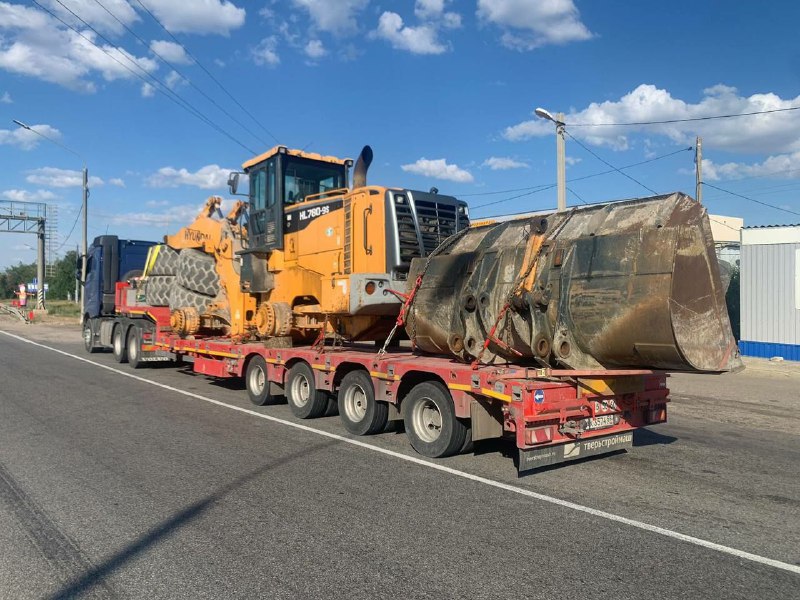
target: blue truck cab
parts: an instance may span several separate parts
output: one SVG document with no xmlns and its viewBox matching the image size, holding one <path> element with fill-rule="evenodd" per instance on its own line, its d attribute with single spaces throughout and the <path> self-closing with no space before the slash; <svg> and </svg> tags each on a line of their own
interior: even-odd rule
<svg viewBox="0 0 800 600">
<path fill-rule="evenodd" d="M 105 335 L 100 336 L 104 317 L 113 317 L 115 313 L 115 283 L 140 275 L 145 265 L 149 249 L 158 242 L 135 240 L 122 240 L 112 235 L 97 236 L 87 251 L 87 267 L 84 285 L 84 305 L 83 324 L 84 342 L 89 350 L 105 346 Z M 81 262 L 79 258 L 77 268 L 77 275 L 80 280 Z"/>
</svg>

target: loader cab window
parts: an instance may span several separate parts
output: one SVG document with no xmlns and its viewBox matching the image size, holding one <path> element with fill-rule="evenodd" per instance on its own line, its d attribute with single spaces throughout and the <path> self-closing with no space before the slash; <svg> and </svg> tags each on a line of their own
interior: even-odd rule
<svg viewBox="0 0 800 600">
<path fill-rule="evenodd" d="M 285 162 L 283 192 L 284 196 L 283 200 L 285 205 L 290 205 L 302 202 L 310 195 L 323 194 L 332 190 L 345 187 L 345 166 L 332 164 L 295 157 L 286 157 Z"/>
<path fill-rule="evenodd" d="M 268 217 L 267 211 L 276 205 L 276 168 L 275 159 L 273 158 L 258 166 L 249 172 L 251 208 L 250 213 L 250 226 L 253 234 L 265 234 Z"/>
</svg>

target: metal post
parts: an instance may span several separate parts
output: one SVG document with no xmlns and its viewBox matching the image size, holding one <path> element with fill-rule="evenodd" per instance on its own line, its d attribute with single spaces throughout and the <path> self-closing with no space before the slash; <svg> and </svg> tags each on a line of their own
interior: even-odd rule
<svg viewBox="0 0 800 600">
<path fill-rule="evenodd" d="M 83 323 L 83 317 L 85 314 L 85 289 L 84 285 L 86 280 L 87 266 L 88 243 L 87 238 L 87 220 L 88 184 L 88 169 L 84 165 L 83 172 L 83 199 L 82 203 L 83 219 L 83 249 L 82 258 L 80 298 L 81 298 L 81 323 Z"/>
<path fill-rule="evenodd" d="M 77 277 L 75 279 L 75 286 L 74 303 L 79 304 L 80 300 L 79 293 L 80 295 L 79 285 L 79 281 Z M 76 260 L 80 255 L 79 247 L 76 243 Z"/>
<path fill-rule="evenodd" d="M 37 236 L 38 240 L 38 253 L 37 276 L 37 309 L 45 309 L 44 296 L 45 270 L 45 220 L 39 220 Z"/>
<path fill-rule="evenodd" d="M 565 142 L 565 126 L 564 121 L 565 115 L 562 113 L 557 113 L 556 118 L 557 158 L 557 211 L 566 211 L 566 165 Z"/>
<path fill-rule="evenodd" d="M 696 199 L 698 203 L 702 203 L 702 138 L 698 136 L 696 139 L 696 154 L 695 158 L 696 168 Z"/>
</svg>

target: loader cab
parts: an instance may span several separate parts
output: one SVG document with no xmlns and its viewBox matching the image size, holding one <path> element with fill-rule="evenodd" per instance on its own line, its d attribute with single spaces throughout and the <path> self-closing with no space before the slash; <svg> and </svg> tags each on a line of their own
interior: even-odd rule
<svg viewBox="0 0 800 600">
<path fill-rule="evenodd" d="M 301 203 L 311 196 L 324 199 L 326 193 L 347 188 L 348 170 L 353 161 L 322 156 L 282 147 L 276 147 L 244 164 L 244 171 L 249 177 L 249 250 L 260 252 L 283 249 L 285 224 L 285 210 L 293 205 Z M 235 193 L 235 182 L 231 191 Z"/>
</svg>

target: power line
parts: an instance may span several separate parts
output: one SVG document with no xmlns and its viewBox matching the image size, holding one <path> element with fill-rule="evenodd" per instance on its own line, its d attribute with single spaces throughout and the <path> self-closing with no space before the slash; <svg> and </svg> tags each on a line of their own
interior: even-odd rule
<svg viewBox="0 0 800 600">
<path fill-rule="evenodd" d="M 566 189 L 571 193 L 582 203 L 586 205 L 587 203 L 584 199 L 571 188 L 567 187 Z"/>
<path fill-rule="evenodd" d="M 573 136 L 565 128 L 563 132 L 571 138 L 574 141 L 585 150 L 600 161 L 610 167 L 615 171 L 619 173 L 657 196 L 658 192 L 647 186 L 602 158 Z"/>
<path fill-rule="evenodd" d="M 81 205 L 78 211 L 74 222 L 71 228 L 69 233 L 62 244 L 55 250 L 56 253 L 60 251 L 67 243 L 71 237 L 75 229 L 77 223 L 83 210 L 83 206 Z"/>
<path fill-rule="evenodd" d="M 695 150 L 693 146 L 689 146 L 669 153 L 651 158 L 646 160 L 620 167 L 621 170 L 624 170 L 650 163 L 670 157 L 683 152 Z M 536 186 L 487 192 L 483 192 L 468 194 L 462 194 L 458 197 L 468 197 L 500 194 L 505 193 L 509 193 L 532 190 L 542 187 L 547 184 L 542 184 Z M 616 172 L 616 168 L 609 170 L 579 177 L 569 179 L 568 182 L 573 182 L 580 181 Z"/>
<path fill-rule="evenodd" d="M 715 115 L 711 116 L 666 120 L 616 123 L 571 123 L 565 124 L 569 127 L 592 127 L 615 126 L 623 127 L 624 126 L 639 126 L 703 121 L 751 116 L 800 110 L 800 106 L 796 107 L 791 107 L 732 114 Z"/>
<path fill-rule="evenodd" d="M 127 31 L 146 47 L 149 47 L 150 51 L 177 74 L 193 88 L 233 121 L 249 134 L 267 147 L 268 143 L 254 133 L 251 129 L 246 126 L 194 83 L 170 62 L 154 49 L 125 23 L 112 12 L 99 0 L 94 0 L 98 5 L 122 26 Z"/>
<path fill-rule="evenodd" d="M 495 201 L 486 203 L 472 207 L 474 209 L 482 208 L 488 206 L 494 205 L 527 196 L 535 194 L 539 192 L 555 188 L 558 184 L 551 184 L 539 188 L 532 191 Z"/>
<path fill-rule="evenodd" d="M 179 106 L 240 146 L 250 153 L 255 155 L 255 151 L 251 149 L 222 129 L 202 113 L 169 88 L 162 82 L 142 68 L 137 62 L 124 54 L 125 58 L 158 84 L 155 89 Z M 65 21 L 48 8 L 36 0 L 31 0 L 32 3 L 39 7 L 90 44 L 104 53 L 115 62 L 146 84 L 150 85 L 146 79 L 123 63 L 107 50 L 90 39 L 75 27 Z M 114 44 L 61 2 L 61 0 L 55 0 L 64 8 L 112 47 L 116 47 Z"/>
<path fill-rule="evenodd" d="M 702 182 L 703 187 L 707 186 L 740 198 L 765 206 L 771 208 L 791 214 L 795 215 L 800 216 L 800 212 L 797 212 L 777 206 L 742 195 L 706 182 Z"/>
<path fill-rule="evenodd" d="M 169 31 L 141 0 L 137 0 L 138 3 L 150 16 L 177 44 L 181 46 L 186 53 L 217 85 L 239 108 L 243 111 L 268 135 L 278 144 L 280 144 L 278 138 L 257 119 L 249 110 L 245 108 L 215 76 Z"/>
</svg>

